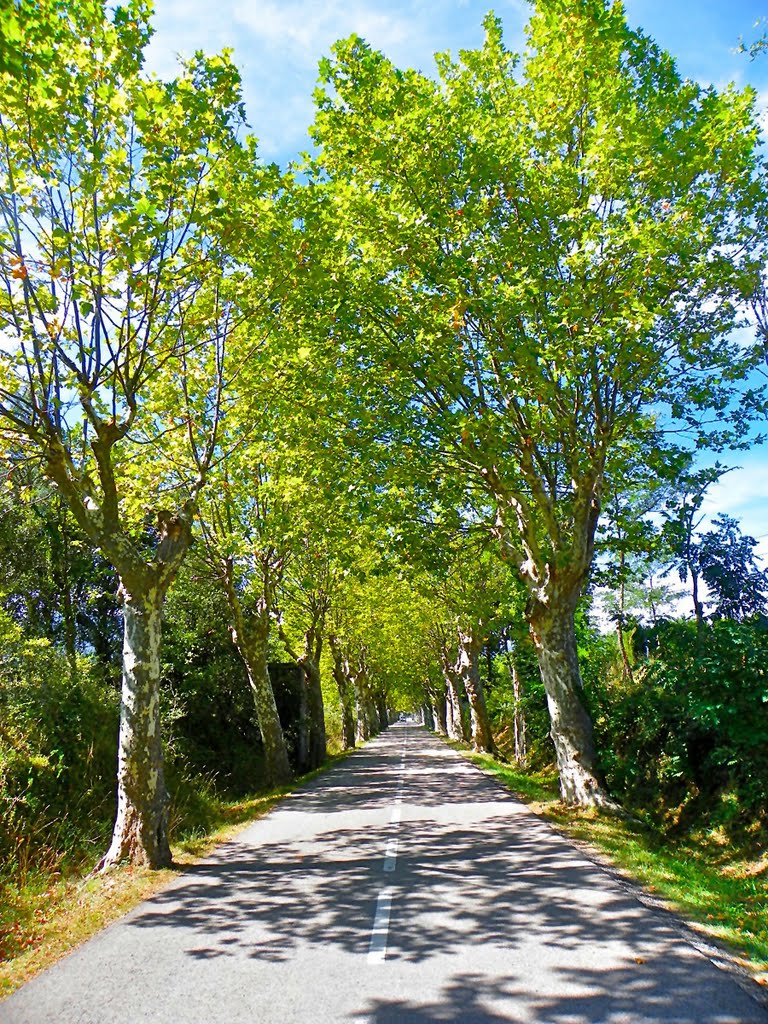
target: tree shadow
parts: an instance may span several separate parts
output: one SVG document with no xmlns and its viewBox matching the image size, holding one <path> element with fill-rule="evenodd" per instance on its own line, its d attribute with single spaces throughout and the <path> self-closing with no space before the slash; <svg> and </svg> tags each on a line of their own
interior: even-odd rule
<svg viewBox="0 0 768 1024">
<path fill-rule="evenodd" d="M 481 1022 L 516 1021 L 510 1007 L 527 1007 L 521 1019 L 580 1024 L 653 1021 L 718 1024 L 768 1020 L 747 995 L 684 942 L 671 917 L 643 906 L 632 894 L 491 781 L 437 743 L 429 740 L 409 751 L 403 775 L 402 822 L 388 820 L 399 785 L 399 746 L 360 753 L 304 790 L 135 912 L 127 923 L 132 930 L 172 930 L 185 955 L 198 961 L 229 957 L 274 964 L 291 962 L 310 946 L 365 957 L 378 896 L 384 886 L 391 890 L 391 919 L 386 956 L 387 970 L 406 971 L 443 959 L 439 976 L 452 978 L 438 999 L 422 1003 L 403 997 L 372 1000 L 360 1019 L 379 1022 L 412 1021 Z M 457 951 L 469 952 L 478 973 L 455 973 Z M 384 850 L 397 837 L 397 870 L 383 873 Z M 727 1016 L 729 1000 L 741 1016 Z"/>
<path fill-rule="evenodd" d="M 629 968 L 606 971 L 579 969 L 578 973 L 563 970 L 554 972 L 550 982 L 559 991 L 542 993 L 526 977 L 502 976 L 489 978 L 486 974 L 462 973 L 453 976 L 435 997 L 419 1000 L 381 997 L 370 1000 L 347 1019 L 358 1024 L 520 1024 L 534 1022 L 545 1024 L 762 1024 L 767 1019 L 758 1006 L 740 992 L 741 1000 L 721 996 L 713 1001 L 709 991 L 703 992 L 691 987 L 691 978 L 685 966 L 678 963 L 669 965 L 661 984 L 648 973 Z"/>
</svg>

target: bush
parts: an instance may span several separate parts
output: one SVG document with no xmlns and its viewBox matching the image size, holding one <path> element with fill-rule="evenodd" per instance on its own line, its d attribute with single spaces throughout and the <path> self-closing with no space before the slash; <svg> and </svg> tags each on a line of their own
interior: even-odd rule
<svg viewBox="0 0 768 1024">
<path fill-rule="evenodd" d="M 118 701 L 116 692 L 91 675 L 89 659 L 79 657 L 77 679 L 72 678 L 71 668 L 63 654 L 44 639 L 27 640 L 18 626 L 0 609 L 0 825 L 0 874 L 20 878 L 31 864 L 56 866 L 64 855 L 81 856 L 105 839 L 114 816 Z"/>
<path fill-rule="evenodd" d="M 700 636 L 694 622 L 665 622 L 650 630 L 638 630 L 635 639 L 639 661 L 633 683 L 609 673 L 590 680 L 596 731 L 607 781 L 613 792 L 631 806 L 652 809 L 658 817 L 684 824 L 713 812 L 729 826 L 767 818 L 768 805 L 768 634 L 761 619 L 738 623 L 727 619 L 706 624 Z"/>
</svg>

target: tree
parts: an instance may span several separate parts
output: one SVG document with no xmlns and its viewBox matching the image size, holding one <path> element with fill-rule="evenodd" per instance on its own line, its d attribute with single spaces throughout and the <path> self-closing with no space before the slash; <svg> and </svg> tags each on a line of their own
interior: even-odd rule
<svg viewBox="0 0 768 1024">
<path fill-rule="evenodd" d="M 22 623 L 28 636 L 44 637 L 65 652 L 69 667 L 70 681 L 74 684 L 78 677 L 78 656 L 86 650 L 93 652 L 102 677 L 112 678 L 114 667 L 119 663 L 120 627 L 116 598 L 118 583 L 112 568 L 90 549 L 60 493 L 42 478 L 34 465 L 11 455 L 3 492 L 0 496 L 0 592 L 4 606 L 16 622 Z"/>
<path fill-rule="evenodd" d="M 101 863 L 106 868 L 126 859 L 156 867 L 170 862 L 158 695 L 161 612 L 164 598 L 189 547 L 197 501 L 217 452 L 217 430 L 228 379 L 228 346 L 235 328 L 227 295 L 227 190 L 248 161 L 235 136 L 242 119 L 238 75 L 227 56 L 194 58 L 167 84 L 141 73 L 142 51 L 149 37 L 146 6 L 138 0 L 109 12 L 102 2 L 46 7 L 57 12 L 56 49 L 36 36 L 43 49 L 25 57 L 21 76 L 1 75 L 0 144 L 0 435 L 38 462 L 69 508 L 80 529 L 120 576 L 124 632 L 124 653 L 118 773 L 118 812 L 111 846 Z"/>
<path fill-rule="evenodd" d="M 705 613 L 704 598 L 701 592 L 702 569 L 699 545 L 695 536 L 705 517 L 701 512 L 707 489 L 729 471 L 716 462 L 715 465 L 697 470 L 690 469 L 682 474 L 677 482 L 676 492 L 668 497 L 664 514 L 665 520 L 663 530 L 668 547 L 672 555 L 671 566 L 677 570 L 681 583 L 690 580 L 692 598 L 698 633 L 701 637 Z"/>
<path fill-rule="evenodd" d="M 352 640 L 345 635 L 345 623 L 342 615 L 336 613 L 331 616 L 328 637 L 328 642 L 333 662 L 333 676 L 338 690 L 342 717 L 342 734 L 341 739 L 343 749 L 352 749 L 356 746 L 357 731 L 355 710 L 356 706 L 357 676 L 353 665 L 351 652 Z"/>
<path fill-rule="evenodd" d="M 288 551 L 288 513 L 278 466 L 251 439 L 251 443 L 241 445 L 231 455 L 200 507 L 200 521 L 208 565 L 226 600 L 230 616 L 230 635 L 246 667 L 264 748 L 266 782 L 273 786 L 286 784 L 292 776 L 286 745 L 268 669 L 270 636 L 277 613 L 277 597 Z M 228 428 L 247 430 L 239 409 Z"/>
<path fill-rule="evenodd" d="M 327 754 L 327 741 L 321 678 L 321 660 L 326 634 L 326 627 L 334 579 L 334 567 L 328 552 L 310 530 L 306 536 L 298 538 L 290 557 L 283 589 L 284 601 L 283 606 L 291 609 L 291 618 L 302 635 L 300 650 L 296 648 L 281 614 L 279 633 L 282 643 L 289 655 L 302 669 L 306 699 L 306 715 L 305 770 L 315 769 L 325 761 Z"/>
<path fill-rule="evenodd" d="M 447 696 L 447 731 L 451 738 L 470 741 L 476 751 L 494 752 L 494 744 L 480 669 L 480 657 L 492 631 L 507 617 L 508 608 L 506 598 L 510 588 L 509 574 L 494 551 L 488 552 L 485 539 L 457 534 L 453 538 L 443 537 L 439 543 L 439 554 L 427 569 L 414 578 L 414 583 L 431 602 L 436 620 L 432 628 L 433 640 L 444 677 Z M 462 692 L 469 704 L 469 732 L 467 736 L 461 712 Z"/>
<path fill-rule="evenodd" d="M 765 613 L 768 596 L 768 575 L 757 563 L 754 552 L 758 542 L 752 537 L 742 534 L 737 520 L 723 513 L 714 518 L 713 524 L 715 528 L 704 533 L 699 542 L 697 557 L 701 575 L 715 603 L 714 617 L 742 621 L 754 615 Z"/>
<path fill-rule="evenodd" d="M 313 255 L 337 281 L 338 306 L 327 338 L 351 373 L 365 371 L 366 404 L 377 408 L 380 443 L 412 445 L 415 473 L 452 475 L 485 497 L 500 550 L 528 586 L 527 616 L 546 690 L 564 800 L 597 805 L 608 801 L 596 773 L 591 721 L 583 706 L 573 618 L 592 563 L 604 488 L 629 459 L 657 466 L 678 454 L 662 433 L 668 425 L 699 446 L 737 442 L 751 409 L 763 407 L 763 395 L 747 391 L 743 412 L 730 420 L 735 395 L 758 354 L 728 341 L 753 264 L 760 260 L 757 134 L 752 92 L 714 91 L 680 79 L 670 56 L 626 24 L 621 6 L 595 1 L 539 0 L 529 27 L 527 52 L 521 60 L 504 47 L 500 23 L 489 16 L 483 48 L 438 58 L 438 81 L 412 71 L 400 71 L 356 36 L 338 44 L 323 68 L 314 135 L 318 148 L 315 194 L 324 190 L 327 211 L 317 217 Z M 713 411 L 722 418 L 715 430 L 707 422 Z"/>
<path fill-rule="evenodd" d="M 653 583 L 653 572 L 668 573 L 669 565 L 662 560 L 669 553 L 665 542 L 668 538 L 650 517 L 671 506 L 675 492 L 684 476 L 684 468 L 690 468 L 690 456 L 681 451 L 679 464 L 672 463 L 666 467 L 671 479 L 667 479 L 655 474 L 649 478 L 645 466 L 628 464 L 622 480 L 613 480 L 613 488 L 604 498 L 604 515 L 597 534 L 598 560 L 592 573 L 591 582 L 604 590 L 600 594 L 604 610 L 615 623 L 624 679 L 632 681 L 631 639 L 625 635 L 630 616 L 638 610 L 638 606 L 650 603 L 651 613 L 655 619 L 656 605 L 663 600 L 664 589 Z M 649 586 L 644 585 L 651 577 Z"/>
</svg>

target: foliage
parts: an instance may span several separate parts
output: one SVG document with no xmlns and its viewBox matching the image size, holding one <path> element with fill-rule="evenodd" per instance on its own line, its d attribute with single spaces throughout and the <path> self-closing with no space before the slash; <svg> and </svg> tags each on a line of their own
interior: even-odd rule
<svg viewBox="0 0 768 1024">
<path fill-rule="evenodd" d="M 261 743 L 245 669 L 228 633 L 229 613 L 220 589 L 196 573 L 194 564 L 186 568 L 169 598 L 165 614 L 163 654 L 163 692 L 164 726 L 171 790 L 176 780 L 210 778 L 216 791 L 232 795 L 254 792 L 264 783 Z"/>
<path fill-rule="evenodd" d="M 722 256 L 742 254 L 758 195 L 752 94 L 706 90 L 678 78 L 671 58 L 624 23 L 621 8 L 594 0 L 571 8 L 556 2 L 539 3 L 529 28 L 529 46 L 522 60 L 503 46 L 500 23 L 488 17 L 484 47 L 438 58 L 438 81 L 396 67 L 356 36 L 337 45 L 325 64 L 314 133 L 319 146 L 318 173 L 330 179 L 326 230 L 317 230 L 314 256 L 342 281 L 349 299 L 335 312 L 347 332 L 331 331 L 337 354 L 365 373 L 366 402 L 374 398 L 391 432 L 391 446 L 420 439 L 413 471 L 442 471 L 488 497 L 512 559 L 534 591 L 555 579 L 548 566 L 582 575 L 589 566 L 595 506 L 604 480 L 622 476 L 626 462 L 661 465 L 679 456 L 658 428 L 665 414 L 706 444 L 705 411 L 715 407 L 723 416 L 714 443 L 738 440 L 744 421 L 737 416 L 728 429 L 729 404 L 758 352 L 738 349 L 725 339 L 737 315 L 743 266 Z M 761 399 L 751 391 L 741 415 Z M 705 141 L 715 133 L 720 143 L 715 150 Z"/>
<path fill-rule="evenodd" d="M 162 689 L 172 826 L 191 837 L 212 827 L 226 798 L 263 787 L 265 758 L 247 675 L 227 627 L 266 658 L 292 656 L 312 671 L 335 734 L 354 703 L 405 711 L 442 700 L 453 646 L 471 634 L 498 739 L 521 713 L 528 733 L 527 762 L 546 788 L 553 751 L 545 690 L 525 616 L 563 606 L 573 621 L 584 690 L 573 688 L 595 718 L 600 768 L 616 796 L 666 829 L 691 830 L 708 814 L 727 837 L 764 826 L 768 807 L 768 726 L 766 578 L 754 560 L 755 543 L 727 515 L 697 536 L 704 489 L 723 468 L 694 469 L 692 449 L 744 444 L 751 417 L 765 411 L 765 395 L 749 376 L 762 352 L 731 337 L 765 258 L 763 175 L 751 92 L 707 89 L 680 79 L 668 54 L 626 24 L 620 4 L 538 0 L 523 57 L 510 53 L 492 16 L 482 48 L 437 57 L 437 79 L 397 68 L 357 37 L 338 43 L 323 69 L 314 134 L 319 147 L 302 178 L 259 163 L 253 140 L 242 141 L 239 77 L 229 55 L 193 57 L 166 83 L 144 73 L 141 54 L 150 34 L 146 4 L 16 0 L 0 17 L 0 440 L 5 461 L 0 511 L 0 884 L 21 885 L 33 864 L 63 871 L 105 838 L 113 817 L 119 626 L 116 580 L 145 582 L 159 567 L 181 519 L 183 539 L 161 575 L 163 589 L 181 571 L 166 607 Z M 663 562 L 667 543 L 678 570 L 708 584 L 717 620 L 695 624 L 657 622 L 658 591 L 651 594 L 652 629 L 630 621 L 644 599 L 634 588 Z M 600 515 L 601 583 L 614 588 L 619 643 L 589 626 L 584 597 Z M 648 523 L 663 502 L 669 519 L 663 535 Z M 182 570 L 194 524 L 203 541 Z"/>
<path fill-rule="evenodd" d="M 216 357 L 230 328 L 214 272 L 222 264 L 220 195 L 215 184 L 224 160 L 238 151 L 233 133 L 241 118 L 237 74 L 226 57 L 192 59 L 173 82 L 162 83 L 141 73 L 142 49 L 149 37 L 146 7 L 138 0 L 110 14 L 101 3 L 77 4 L 59 21 L 66 38 L 66 60 L 53 60 L 46 74 L 21 87 L 5 84 L 1 127 L 0 204 L 2 211 L 0 278 L 3 282 L 0 323 L 4 340 L 0 370 L 3 433 L 35 451 L 64 494 L 85 533 L 103 545 L 104 524 L 142 533 L 148 511 L 173 479 L 192 491 L 209 455 L 211 421 L 215 418 Z M 165 475 L 157 472 L 158 453 L 166 456 Z M 141 475 L 149 455 L 153 471 Z"/>
<path fill-rule="evenodd" d="M 662 622 L 650 629 L 638 629 L 635 638 L 637 657 L 650 652 L 640 665 L 631 684 L 614 673 L 597 672 L 590 685 L 603 766 L 612 789 L 629 807 L 647 811 L 670 826 L 687 825 L 705 815 L 723 815 L 725 827 L 735 828 L 751 820 L 764 820 L 768 809 L 768 680 L 765 667 L 768 656 L 768 632 L 760 618 L 739 623 L 727 619 L 705 624 L 703 637 L 692 622 Z"/>
<path fill-rule="evenodd" d="M 32 465 L 12 459 L 0 499 L 0 593 L 3 606 L 29 637 L 43 637 L 68 656 L 70 675 L 77 675 L 76 654 L 94 653 L 93 671 L 98 666 L 105 679 L 115 680 L 122 632 L 116 594 L 118 585 L 115 573 L 105 561 L 91 550 L 58 492 L 44 481 Z"/>
<path fill-rule="evenodd" d="M 743 621 L 765 611 L 768 600 L 768 574 L 757 565 L 754 550 L 758 542 L 752 537 L 741 533 L 737 520 L 729 516 L 722 514 L 715 517 L 712 524 L 715 528 L 704 533 L 699 541 L 698 558 L 703 580 L 707 584 L 714 607 L 713 616 Z"/>
<path fill-rule="evenodd" d="M 0 843 L 0 876 L 22 878 L 33 865 L 57 868 L 63 853 L 80 857 L 107 836 L 114 813 L 114 769 L 117 728 L 117 698 L 113 687 L 105 686 L 97 673 L 91 673 L 87 659 L 79 659 L 77 680 L 72 682 L 66 658 L 44 638 L 26 638 L 19 627 L 0 609 Z"/>
<path fill-rule="evenodd" d="M 493 677 L 487 688 L 487 701 L 489 713 L 493 722 L 495 738 L 500 751 L 511 760 L 514 752 L 513 741 L 509 734 L 517 709 L 525 720 L 527 747 L 526 766 L 534 771 L 552 766 L 554 751 L 549 733 L 550 726 L 544 689 L 536 660 L 535 650 L 530 638 L 521 638 L 514 643 L 514 662 L 520 681 L 522 696 L 518 702 L 515 698 L 511 676 L 511 654 L 505 651 L 495 656 Z"/>
</svg>

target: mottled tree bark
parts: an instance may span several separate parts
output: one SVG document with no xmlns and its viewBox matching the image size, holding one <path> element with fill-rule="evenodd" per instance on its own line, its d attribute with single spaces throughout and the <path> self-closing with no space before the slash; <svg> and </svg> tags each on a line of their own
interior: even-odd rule
<svg viewBox="0 0 768 1024">
<path fill-rule="evenodd" d="M 287 784 L 292 777 L 284 736 L 278 713 L 268 668 L 268 648 L 261 636 L 254 638 L 251 632 L 242 637 L 233 630 L 233 639 L 246 666 L 249 681 L 264 749 L 265 767 L 265 782 L 271 787 Z"/>
<path fill-rule="evenodd" d="M 105 523 L 106 516 L 98 509 L 88 513 L 90 525 L 95 535 L 102 535 L 99 545 L 117 568 L 120 577 L 124 627 L 123 660 L 117 782 L 117 811 L 111 845 L 95 870 L 108 870 L 126 859 L 135 864 L 158 868 L 172 863 L 168 835 L 168 797 L 164 780 L 160 712 L 160 656 L 162 609 L 168 589 L 176 575 L 191 542 L 191 510 L 188 506 L 185 516 L 176 516 L 164 511 L 158 513 L 158 542 L 153 561 L 148 563 L 137 554 L 129 537 L 117 528 L 111 530 Z M 117 514 L 110 507 L 110 520 Z"/>
<path fill-rule="evenodd" d="M 435 726 L 435 730 L 438 735 L 447 735 L 447 701 L 445 696 L 438 696 L 434 701 L 432 707 Z"/>
<path fill-rule="evenodd" d="M 356 742 L 361 744 L 366 742 L 370 738 L 371 734 L 370 722 L 366 710 L 366 706 L 364 698 L 361 694 L 358 694 L 356 705 Z"/>
<path fill-rule="evenodd" d="M 87 397 L 82 400 L 95 434 L 90 441 L 101 489 L 75 472 L 70 455 L 57 429 L 49 423 L 44 446 L 44 472 L 57 486 L 81 529 L 116 569 L 120 579 L 124 627 L 123 660 L 117 782 L 117 813 L 110 847 L 94 870 L 107 870 L 124 860 L 157 869 L 171 863 L 168 829 L 168 798 L 164 782 L 159 689 L 162 606 L 192 541 L 191 523 L 195 512 L 197 496 L 205 478 L 206 461 L 200 463 L 198 480 L 178 514 L 162 509 L 157 511 L 156 544 L 150 558 L 136 542 L 131 530 L 123 526 L 111 448 L 129 431 L 131 422 L 102 421 Z"/>
<path fill-rule="evenodd" d="M 446 733 L 449 739 L 466 742 L 469 738 L 462 712 L 460 700 L 460 689 L 462 681 L 450 656 L 447 640 L 443 637 L 440 643 L 440 662 L 446 690 Z"/>
<path fill-rule="evenodd" d="M 303 643 L 303 651 L 301 656 L 294 650 L 282 625 L 279 628 L 280 637 L 289 655 L 302 669 L 304 676 L 304 689 L 306 696 L 306 713 L 307 733 L 306 740 L 307 766 L 311 771 L 323 764 L 327 756 L 327 742 L 322 691 L 320 666 L 324 635 L 325 620 L 328 608 L 327 596 L 320 596 L 313 603 L 311 621 L 304 634 Z"/>
<path fill-rule="evenodd" d="M 467 730 L 462 714 L 458 683 L 450 675 L 446 675 L 447 705 L 447 733 L 449 738 L 463 742 L 468 740 Z"/>
<path fill-rule="evenodd" d="M 377 714 L 379 722 L 379 731 L 385 731 L 389 726 L 389 718 L 386 700 L 386 696 L 383 692 L 379 691 L 376 695 L 375 701 Z"/>
<path fill-rule="evenodd" d="M 333 673 L 339 694 L 342 713 L 342 742 L 344 749 L 353 749 L 355 743 L 354 687 L 349 659 L 342 649 L 340 641 L 334 636 L 329 636 L 329 644 L 333 659 Z"/>
<path fill-rule="evenodd" d="M 271 787 L 283 785 L 289 782 L 292 777 L 284 736 L 278 713 L 268 669 L 268 649 L 270 626 L 270 604 L 267 594 L 263 593 L 257 600 L 254 609 L 244 610 L 235 582 L 233 561 L 227 558 L 222 565 L 222 578 L 226 597 L 232 619 L 230 630 L 233 641 L 246 667 L 264 750 L 265 782 Z"/>
<path fill-rule="evenodd" d="M 117 812 L 111 845 L 96 869 L 108 869 L 126 860 L 134 864 L 157 868 L 169 865 L 172 860 L 168 837 L 168 798 L 164 780 L 159 697 L 161 622 L 164 593 L 155 586 L 139 596 L 123 591 L 124 640 L 117 783 Z"/>
<path fill-rule="evenodd" d="M 359 652 L 357 671 L 354 676 L 354 684 L 356 696 L 357 734 L 358 742 L 365 742 L 377 733 L 378 717 L 371 690 L 365 648 Z"/>
<path fill-rule="evenodd" d="M 537 491 L 539 510 L 548 522 L 548 538 L 556 550 L 542 549 L 534 525 L 519 500 L 497 492 L 500 502 L 497 512 L 496 533 L 501 542 L 503 555 L 517 565 L 529 591 L 526 617 L 537 654 L 540 672 L 546 694 L 551 726 L 550 733 L 555 747 L 562 799 L 569 804 L 588 807 L 617 808 L 598 779 L 592 722 L 581 700 L 582 687 L 575 636 L 575 610 L 594 557 L 594 539 L 600 512 L 600 495 L 604 465 L 600 456 L 590 472 L 573 481 L 569 513 L 570 525 L 567 537 L 562 535 L 548 495 L 527 454 L 524 468 Z M 504 520 L 508 512 L 516 524 L 516 530 L 509 530 Z"/>
<path fill-rule="evenodd" d="M 550 605 L 536 604 L 529 610 L 529 620 L 547 700 L 551 723 L 551 736 L 555 746 L 562 798 L 567 804 L 583 806 L 615 806 L 598 780 L 592 723 L 581 701 L 582 685 L 577 656 L 574 619 L 577 594 L 558 594 L 553 588 L 550 592 Z"/>
<path fill-rule="evenodd" d="M 513 690 L 514 705 L 513 716 L 514 761 L 521 766 L 525 765 L 527 761 L 527 728 L 524 711 L 522 705 L 523 693 L 522 684 L 513 654 L 507 653 L 506 658 L 507 666 Z"/>
<path fill-rule="evenodd" d="M 308 753 L 310 769 L 317 768 L 323 764 L 327 755 L 327 742 L 319 661 L 311 657 L 304 657 L 298 661 L 304 672 L 307 697 L 307 702 L 309 725 L 309 746 Z"/>
<path fill-rule="evenodd" d="M 310 722 L 306 678 L 302 669 L 300 696 L 299 719 L 297 741 L 297 771 L 299 775 L 310 771 Z"/>
<path fill-rule="evenodd" d="M 493 753 L 495 748 L 486 706 L 480 671 L 480 653 L 482 646 L 482 638 L 479 631 L 458 629 L 458 654 L 456 666 L 456 674 L 462 680 L 470 706 L 471 742 L 475 751 Z"/>
</svg>

